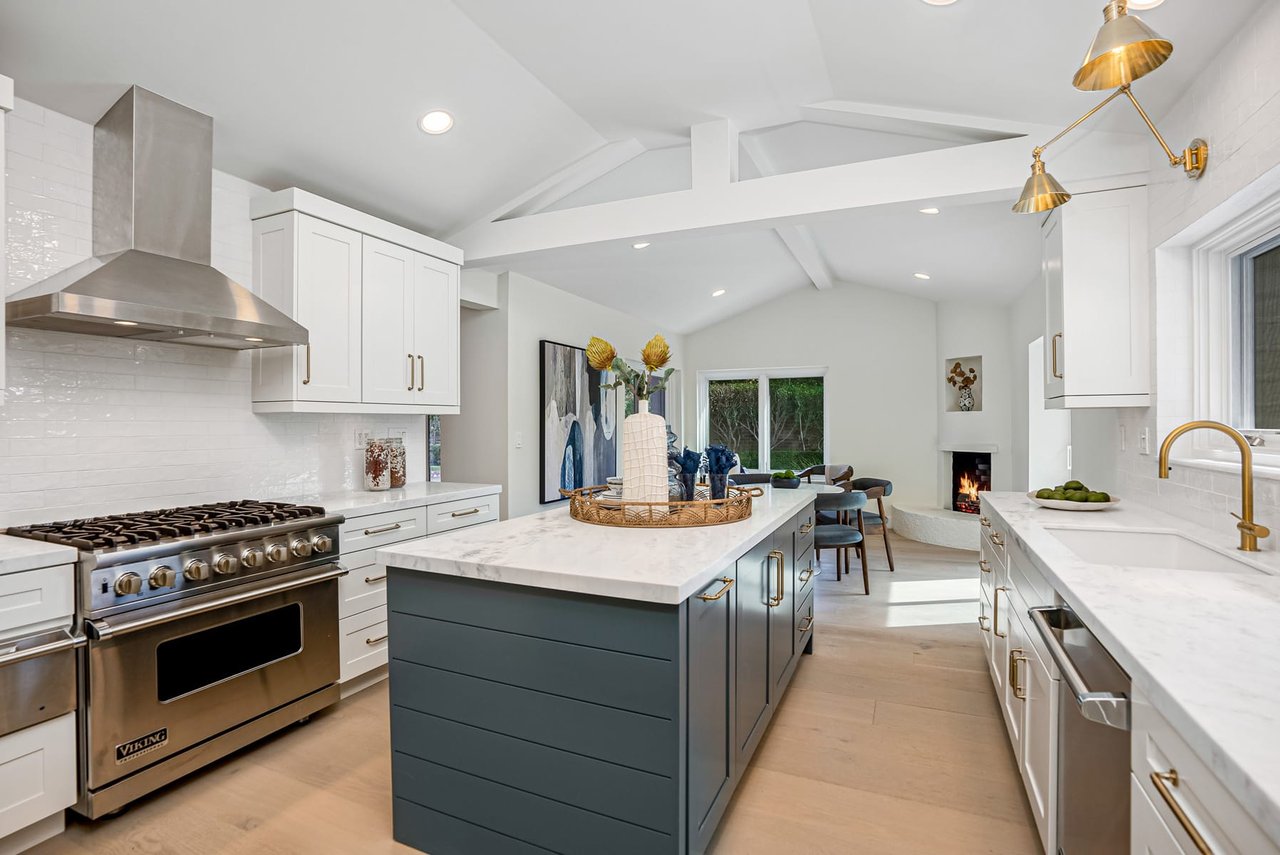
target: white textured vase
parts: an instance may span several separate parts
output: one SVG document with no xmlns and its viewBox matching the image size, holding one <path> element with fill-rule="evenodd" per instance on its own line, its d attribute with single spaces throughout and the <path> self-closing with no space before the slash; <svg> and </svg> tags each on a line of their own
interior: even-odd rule
<svg viewBox="0 0 1280 855">
<path fill-rule="evenodd" d="M 663 417 L 649 412 L 649 400 L 639 400 L 638 405 L 639 411 L 625 419 L 623 427 L 623 499 L 627 501 L 650 502 L 665 502 L 669 497 L 667 456 L 666 423 Z"/>
</svg>

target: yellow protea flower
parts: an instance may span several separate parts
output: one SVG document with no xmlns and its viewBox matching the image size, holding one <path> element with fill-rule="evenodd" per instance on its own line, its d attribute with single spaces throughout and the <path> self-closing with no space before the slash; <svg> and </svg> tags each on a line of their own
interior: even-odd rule
<svg viewBox="0 0 1280 855">
<path fill-rule="evenodd" d="M 647 343 L 641 352 L 641 356 L 647 370 L 654 373 L 665 367 L 670 359 L 670 349 L 662 334 L 657 334 Z"/>
<path fill-rule="evenodd" d="M 606 340 L 596 337 L 591 337 L 586 348 L 587 358 L 591 367 L 598 371 L 608 371 L 617 355 L 615 348 Z"/>
</svg>

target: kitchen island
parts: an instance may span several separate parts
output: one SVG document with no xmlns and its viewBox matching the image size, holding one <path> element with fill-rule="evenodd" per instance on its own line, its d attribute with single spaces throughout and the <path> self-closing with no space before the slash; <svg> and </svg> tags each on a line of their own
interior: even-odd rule
<svg viewBox="0 0 1280 855">
<path fill-rule="evenodd" d="M 564 508 L 379 550 L 378 561 L 388 566 L 394 821 L 395 839 L 430 853 L 694 853 L 704 851 L 804 652 L 813 651 L 813 490 L 765 490 L 746 521 L 714 527 L 664 530 L 598 527 L 572 520 Z"/>
</svg>

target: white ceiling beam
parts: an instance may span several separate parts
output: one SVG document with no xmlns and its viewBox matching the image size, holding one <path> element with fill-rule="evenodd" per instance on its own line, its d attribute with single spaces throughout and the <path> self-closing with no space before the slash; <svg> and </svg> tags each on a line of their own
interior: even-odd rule
<svg viewBox="0 0 1280 855">
<path fill-rule="evenodd" d="M 607 143 L 553 174 L 470 225 L 456 232 L 447 239 L 451 242 L 458 242 L 472 229 L 506 218 L 525 216 L 538 213 L 645 152 L 644 146 L 635 138 Z"/>
<path fill-rule="evenodd" d="M 1038 135 L 1048 129 L 1050 136 L 1057 131 L 1044 126 L 970 115 L 850 101 L 831 100 L 807 105 L 802 108 L 802 116 L 809 121 L 846 127 L 956 142 L 984 142 L 1026 135 Z"/>
<path fill-rule="evenodd" d="M 711 187 L 729 184 L 738 180 L 739 153 L 739 140 L 737 128 L 728 119 L 719 119 L 692 126 L 690 130 L 691 144 L 691 186 L 695 188 Z"/>
<path fill-rule="evenodd" d="M 650 240 L 661 235 L 791 225 L 851 210 L 922 202 L 933 203 L 951 197 L 965 197 L 965 202 L 1012 200 L 1027 178 L 1032 142 L 1017 138 L 936 150 L 603 203 L 509 219 L 478 227 L 459 239 L 470 264 L 488 264 L 546 250 L 612 241 Z M 1072 182 L 1138 173 L 1150 168 L 1145 140 L 1137 136 L 1096 132 L 1080 134 L 1056 148 L 1048 165 L 1056 177 L 1070 189 Z"/>
<path fill-rule="evenodd" d="M 802 224 L 776 226 L 775 232 L 815 287 L 821 290 L 830 290 L 834 285 L 834 278 L 810 229 Z M 754 167 L 757 174 L 763 176 L 775 174 L 777 170 L 762 145 L 758 136 L 746 135 L 740 138 L 742 153 Z"/>
</svg>

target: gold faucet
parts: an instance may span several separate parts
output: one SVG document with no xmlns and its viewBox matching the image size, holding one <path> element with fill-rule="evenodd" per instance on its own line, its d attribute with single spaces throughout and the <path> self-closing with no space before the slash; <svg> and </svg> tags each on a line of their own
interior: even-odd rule
<svg viewBox="0 0 1280 855">
<path fill-rule="evenodd" d="M 1228 425 L 1213 420 L 1198 420 L 1186 423 L 1172 430 L 1162 443 L 1159 454 L 1159 477 L 1166 480 L 1169 476 L 1169 455 L 1174 441 L 1187 432 L 1198 429 L 1210 429 L 1226 434 L 1237 444 L 1241 455 L 1242 493 L 1242 511 L 1241 515 L 1231 514 L 1239 521 L 1237 525 L 1241 539 L 1239 549 L 1243 551 L 1259 552 L 1258 539 L 1270 536 L 1271 530 L 1253 521 L 1254 505 L 1252 454 L 1247 437 Z"/>
</svg>

